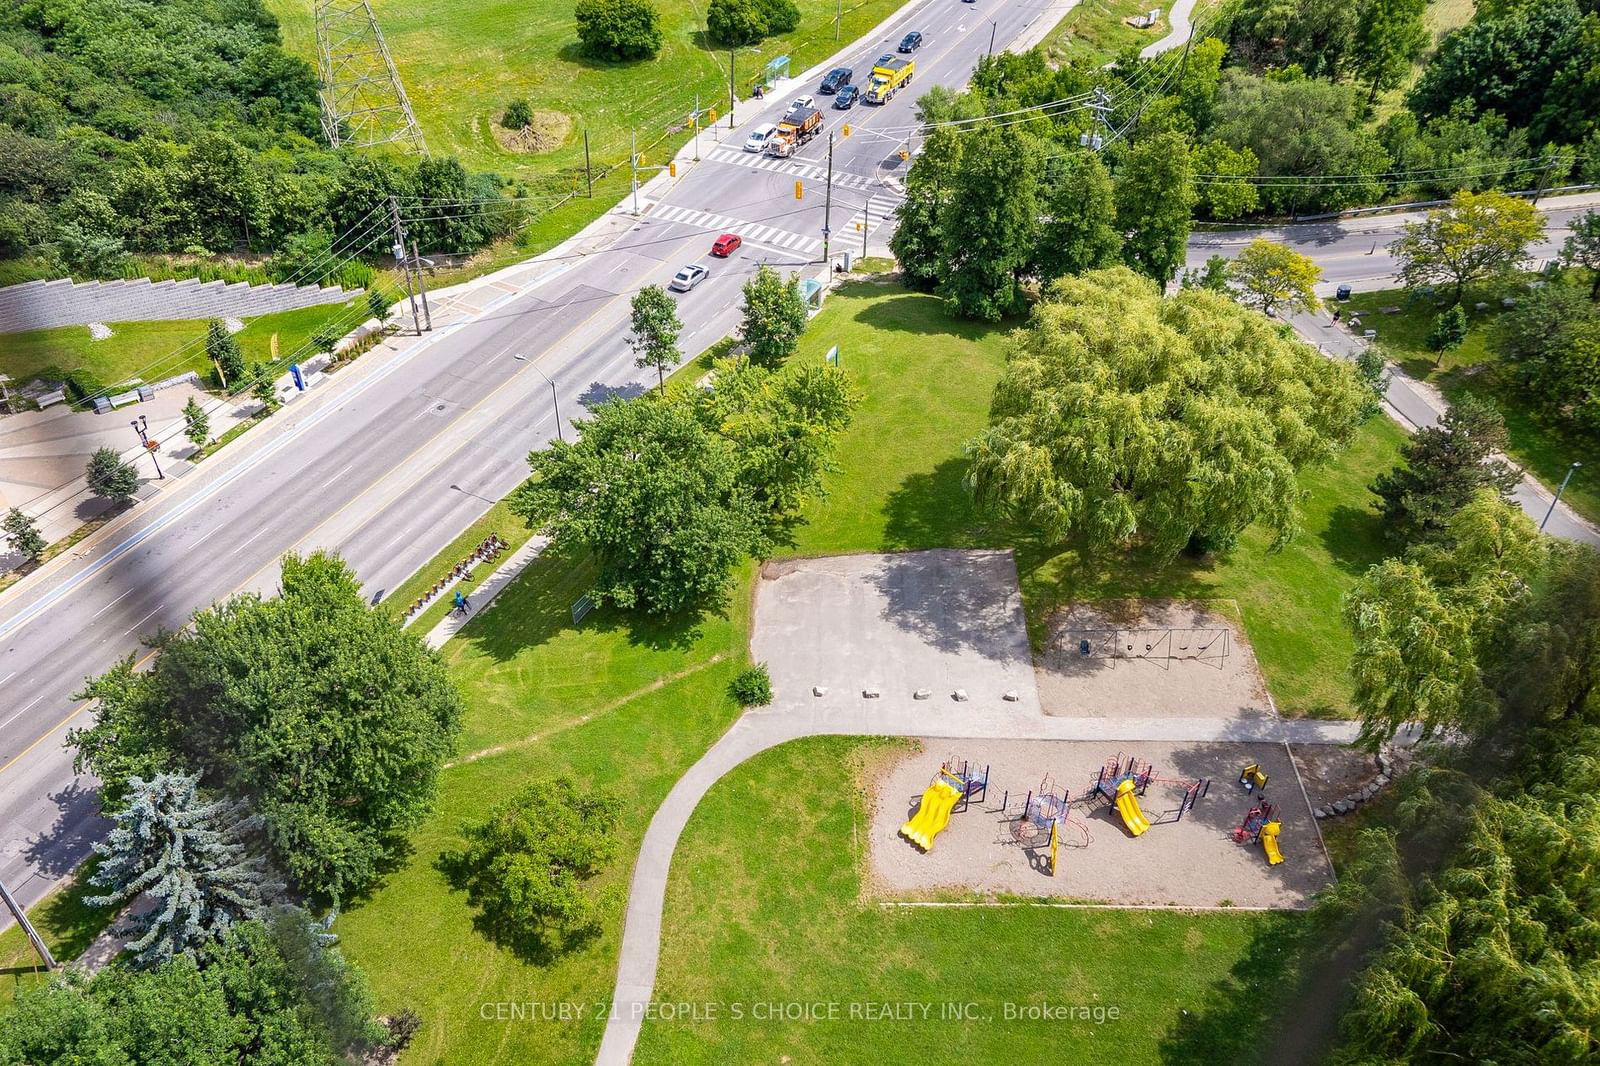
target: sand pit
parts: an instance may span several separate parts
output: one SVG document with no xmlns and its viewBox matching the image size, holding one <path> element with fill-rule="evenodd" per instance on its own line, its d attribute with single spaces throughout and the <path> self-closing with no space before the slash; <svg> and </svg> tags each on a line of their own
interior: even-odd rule
<svg viewBox="0 0 1600 1066">
<path fill-rule="evenodd" d="M 1114 605 L 1074 605 L 1061 609 L 1052 621 L 1050 642 L 1037 659 L 1037 685 L 1043 710 L 1050 715 L 1106 717 L 1276 717 L 1251 647 L 1236 622 L 1197 604 L 1146 601 L 1120 609 Z"/>
<path fill-rule="evenodd" d="M 926 740 L 924 750 L 882 770 L 868 785 L 874 797 L 868 851 L 874 890 L 892 898 L 924 898 L 954 889 L 989 894 L 1017 894 L 1126 905 L 1301 908 L 1334 879 L 1310 810 L 1283 745 L 1267 743 L 1156 744 L 1125 745 L 1127 753 L 1152 762 L 1158 779 L 1212 777 L 1210 793 L 1179 821 L 1170 820 L 1183 795 L 1182 786 L 1153 780 L 1139 803 L 1154 825 L 1137 838 L 1130 836 L 1115 811 L 1104 802 L 1082 802 L 1105 758 L 1117 754 L 1117 744 L 1054 741 Z M 951 755 L 989 767 L 988 797 L 953 817 L 925 854 L 897 835 L 943 760 Z M 1055 876 L 1049 874 L 1044 834 L 1035 849 L 1019 844 L 1013 826 L 1028 791 L 1037 788 L 1047 775 L 1074 797 Z M 1231 835 L 1252 802 L 1236 781 L 1242 765 L 1259 762 L 1271 777 L 1265 794 L 1279 805 L 1285 863 L 1269 867 L 1260 844 L 1236 843 Z M 1000 809 L 1009 789 L 1009 813 Z"/>
</svg>

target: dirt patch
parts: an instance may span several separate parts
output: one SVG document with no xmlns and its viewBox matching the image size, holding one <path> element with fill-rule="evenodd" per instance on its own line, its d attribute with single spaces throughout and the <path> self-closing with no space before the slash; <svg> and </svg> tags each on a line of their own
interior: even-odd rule
<svg viewBox="0 0 1600 1066">
<path fill-rule="evenodd" d="M 970 893 L 1064 898 L 1117 905 L 1304 908 L 1333 878 L 1308 801 L 1299 786 L 1285 746 L 1271 743 L 1141 743 L 1119 753 L 1117 743 L 929 739 L 921 749 L 880 770 L 871 790 L 867 885 L 894 898 L 926 898 Z M 987 795 L 953 816 L 925 854 L 898 835 L 942 763 L 952 757 L 989 769 Z M 1138 836 L 1131 835 L 1115 809 L 1095 792 L 1096 775 L 1106 758 L 1131 755 L 1153 764 L 1154 774 L 1138 804 L 1152 825 Z M 1266 794 L 1277 805 L 1284 863 L 1269 866 L 1261 844 L 1235 840 L 1233 833 L 1257 798 L 1236 784 L 1241 767 L 1257 762 L 1271 775 Z M 1018 818 L 1029 792 L 1044 789 L 1069 797 L 1068 819 L 1061 827 L 1056 873 L 1049 869 L 1048 832 Z M 1210 791 L 1179 819 L 1186 781 L 1210 777 Z"/>
<path fill-rule="evenodd" d="M 1252 650 L 1240 627 L 1226 615 L 1200 604 L 1162 601 L 1068 604 L 1053 615 L 1046 647 L 1037 657 L 1037 681 L 1044 713 L 1066 716 L 1257 717 L 1276 714 Z"/>
<path fill-rule="evenodd" d="M 532 120 L 528 126 L 515 130 L 505 129 L 497 119 L 489 119 L 490 128 L 498 144 L 505 150 L 520 154 L 538 154 L 551 151 L 561 146 L 566 140 L 572 130 L 572 118 L 564 113 L 540 110 L 533 112 Z"/>
<path fill-rule="evenodd" d="M 1305 791 L 1314 808 L 1333 803 L 1371 782 L 1380 772 L 1372 756 L 1354 749 L 1332 745 L 1304 745 L 1293 750 L 1294 762 L 1300 773 Z"/>
</svg>

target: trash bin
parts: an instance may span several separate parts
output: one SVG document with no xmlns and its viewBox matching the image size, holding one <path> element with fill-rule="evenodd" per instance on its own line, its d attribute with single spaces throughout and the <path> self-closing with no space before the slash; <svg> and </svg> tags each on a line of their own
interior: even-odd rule
<svg viewBox="0 0 1600 1066">
<path fill-rule="evenodd" d="M 1345 301 L 1349 299 L 1352 291 L 1350 285 L 1339 285 L 1336 290 L 1336 300 Z"/>
</svg>

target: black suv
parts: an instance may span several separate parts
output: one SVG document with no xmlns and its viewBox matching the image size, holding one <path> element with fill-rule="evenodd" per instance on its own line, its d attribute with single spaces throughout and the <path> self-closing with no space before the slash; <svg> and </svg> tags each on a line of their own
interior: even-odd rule
<svg viewBox="0 0 1600 1066">
<path fill-rule="evenodd" d="M 898 52 L 903 53 L 910 53 L 920 48 L 923 42 L 923 38 L 921 33 L 917 31 L 907 32 L 898 45 Z"/>
<path fill-rule="evenodd" d="M 833 94 L 852 82 L 853 75 L 852 68 L 839 67 L 832 70 L 825 75 L 818 89 L 820 94 Z"/>
</svg>

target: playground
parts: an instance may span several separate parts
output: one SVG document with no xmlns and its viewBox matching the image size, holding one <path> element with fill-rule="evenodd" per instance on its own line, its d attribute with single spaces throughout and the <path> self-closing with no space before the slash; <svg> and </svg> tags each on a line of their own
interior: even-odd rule
<svg viewBox="0 0 1600 1066">
<path fill-rule="evenodd" d="M 1125 744 L 1074 741 L 954 740 L 924 739 L 921 752 L 901 759 L 877 775 L 867 849 L 870 879 L 877 894 L 895 899 L 939 896 L 954 888 L 985 894 L 1041 896 L 1118 905 L 1300 909 L 1334 879 L 1311 810 L 1284 745 L 1271 743 Z M 1238 779 L 1246 766 L 1256 766 L 1266 778 L 1266 787 L 1247 790 Z M 1271 808 L 1239 832 L 1264 795 Z M 1261 836 L 1255 831 L 1273 822 L 1280 827 Z M 1055 838 L 1055 873 L 1051 872 L 1052 834 Z M 1273 844 L 1282 861 L 1270 862 Z"/>
<path fill-rule="evenodd" d="M 1038 656 L 1037 685 L 1044 714 L 1065 716 L 1144 717 L 1256 717 L 1275 713 L 1253 651 L 1238 625 L 1227 616 L 1198 604 L 1168 601 L 1135 601 L 1122 606 L 1074 604 L 1061 608 L 1052 619 L 1049 640 Z"/>
</svg>

